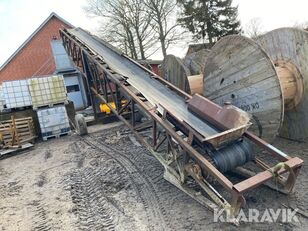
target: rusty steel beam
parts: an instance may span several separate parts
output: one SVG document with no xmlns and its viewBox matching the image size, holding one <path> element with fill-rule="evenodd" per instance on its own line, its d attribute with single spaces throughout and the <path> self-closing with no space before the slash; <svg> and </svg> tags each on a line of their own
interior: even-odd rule
<svg viewBox="0 0 308 231">
<path fill-rule="evenodd" d="M 273 167 L 265 171 L 261 172 L 256 175 L 245 180 L 233 186 L 234 189 L 239 193 L 243 193 L 258 186 L 267 181 L 273 178 L 273 174 L 275 174 L 274 169 L 275 171 L 275 167 Z M 299 170 L 299 169 L 302 165 L 303 161 L 297 157 L 292 158 L 287 161 L 282 163 L 285 165 L 292 169 L 293 169 L 294 172 Z M 276 174 L 281 175 L 287 172 L 289 170 L 286 168 L 282 168 L 284 169 L 280 169 Z M 292 183 L 292 187 L 289 189 L 292 189 L 295 182 L 295 178 Z M 290 173 L 291 175 L 296 173 Z"/>
</svg>

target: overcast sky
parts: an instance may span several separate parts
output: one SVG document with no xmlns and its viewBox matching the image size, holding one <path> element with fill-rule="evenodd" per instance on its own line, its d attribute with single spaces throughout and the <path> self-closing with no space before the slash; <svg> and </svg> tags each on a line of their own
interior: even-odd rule
<svg viewBox="0 0 308 231">
<path fill-rule="evenodd" d="M 4 63 L 9 57 L 53 11 L 75 26 L 81 27 L 87 30 L 94 32 L 98 26 L 98 21 L 92 18 L 88 18 L 82 8 L 87 4 L 87 0 L 0 0 L 0 65 Z M 243 27 L 253 18 L 260 18 L 262 22 L 264 31 L 268 31 L 280 27 L 292 26 L 296 23 L 308 22 L 308 0 L 294 0 L 290 1 L 276 0 L 233 0 L 234 5 L 239 5 L 239 17 Z M 157 55 L 152 58 L 160 58 L 160 55 Z M 179 54 L 185 54 L 184 50 Z M 179 53 L 177 50 L 177 56 Z"/>
</svg>

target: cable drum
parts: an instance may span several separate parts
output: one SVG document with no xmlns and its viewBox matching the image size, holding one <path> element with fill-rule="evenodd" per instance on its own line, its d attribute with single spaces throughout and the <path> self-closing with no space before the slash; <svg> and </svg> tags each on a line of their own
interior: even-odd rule
<svg viewBox="0 0 308 231">
<path fill-rule="evenodd" d="M 185 56 L 185 57 L 183 60 L 184 65 L 190 70 L 192 76 L 193 75 L 198 75 L 203 73 L 204 67 L 205 62 L 210 52 L 211 51 L 207 49 L 203 49 L 198 51 L 197 52 L 191 53 Z"/>
<path fill-rule="evenodd" d="M 243 140 L 239 141 L 219 150 L 212 152 L 211 155 L 212 158 L 214 163 L 218 170 L 222 172 L 226 172 L 231 170 L 239 166 L 241 166 L 253 159 L 253 153 L 251 145 L 247 140 L 243 139 Z"/>
</svg>

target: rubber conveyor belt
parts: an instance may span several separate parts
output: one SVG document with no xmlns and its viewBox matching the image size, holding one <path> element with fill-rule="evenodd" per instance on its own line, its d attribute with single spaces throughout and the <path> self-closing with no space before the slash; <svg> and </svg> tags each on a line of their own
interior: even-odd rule
<svg viewBox="0 0 308 231">
<path fill-rule="evenodd" d="M 170 112 L 180 121 L 184 121 L 203 136 L 206 137 L 219 133 L 219 131 L 210 125 L 199 119 L 195 115 L 188 111 L 187 105 L 184 98 L 181 97 L 161 83 L 150 76 L 151 75 L 128 58 L 114 50 L 108 45 L 98 38 L 79 28 L 67 30 L 72 34 L 89 47 L 93 51 L 104 59 L 104 61 L 111 69 L 124 76 L 127 77 L 127 82 L 143 94 L 144 97 L 152 104 L 158 106 L 158 110 L 160 111 L 159 104 Z"/>
</svg>

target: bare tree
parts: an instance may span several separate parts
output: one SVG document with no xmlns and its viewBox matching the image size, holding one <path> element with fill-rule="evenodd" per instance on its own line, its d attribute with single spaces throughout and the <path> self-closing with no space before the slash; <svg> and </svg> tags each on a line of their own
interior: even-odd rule
<svg viewBox="0 0 308 231">
<path fill-rule="evenodd" d="M 137 52 L 135 48 L 135 42 L 131 40 L 129 34 L 131 34 L 130 29 L 125 29 L 123 25 L 124 24 L 119 23 L 116 21 L 110 19 L 106 19 L 105 23 L 100 28 L 99 32 L 99 36 L 106 41 L 112 44 L 116 47 L 124 52 L 124 53 L 133 58 L 137 58 Z"/>
<path fill-rule="evenodd" d="M 262 22 L 260 18 L 252 18 L 245 26 L 244 33 L 251 38 L 254 39 L 258 38 L 260 35 L 264 34 L 264 32 Z"/>
<path fill-rule="evenodd" d="M 299 29 L 308 30 L 308 21 L 304 21 L 302 22 L 296 22 L 294 25 L 294 27 Z"/>
<path fill-rule="evenodd" d="M 88 5 L 85 9 L 90 15 L 103 17 L 103 23 L 100 31 L 101 37 L 121 49 L 130 56 L 135 59 L 145 59 L 154 52 L 153 47 L 157 41 L 156 34 L 152 32 L 152 17 L 147 13 L 146 6 L 142 0 L 88 0 Z"/>
<path fill-rule="evenodd" d="M 162 53 L 164 57 L 167 55 L 167 50 L 170 45 L 181 39 L 181 33 L 178 29 L 179 24 L 178 24 L 176 18 L 175 20 L 175 16 L 177 9 L 177 4 L 176 0 L 144 0 L 145 4 L 147 7 L 148 14 L 152 16 L 153 20 L 151 23 L 153 30 L 158 34 L 158 38 L 160 42 L 161 46 Z"/>
<path fill-rule="evenodd" d="M 146 55 L 145 54 L 145 49 L 152 47 L 156 41 L 156 34 L 151 32 L 151 23 L 153 19 L 152 19 L 151 15 L 148 14 L 145 8 L 144 1 L 142 0 L 130 0 L 132 4 L 131 3 L 130 5 L 128 0 L 125 0 L 127 4 L 129 4 L 127 7 L 128 9 L 127 13 L 128 15 L 127 19 L 129 24 L 133 27 L 134 30 L 136 35 L 136 39 L 139 46 L 140 53 L 141 59 L 145 59 Z"/>
</svg>

